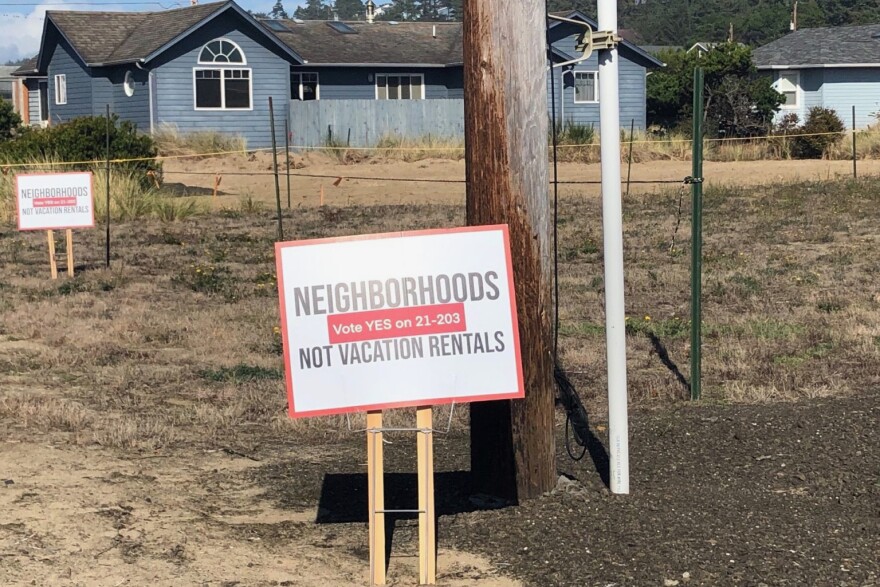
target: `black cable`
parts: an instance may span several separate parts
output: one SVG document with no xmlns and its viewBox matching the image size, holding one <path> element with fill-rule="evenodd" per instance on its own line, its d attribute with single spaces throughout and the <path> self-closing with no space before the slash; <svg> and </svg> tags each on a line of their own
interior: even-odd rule
<svg viewBox="0 0 880 587">
<path fill-rule="evenodd" d="M 547 32 L 546 43 L 549 75 L 551 81 L 550 85 L 553 169 L 553 249 L 554 319 L 553 349 L 554 375 L 559 393 L 559 399 L 566 412 L 564 444 L 569 457 L 576 461 L 582 460 L 587 451 L 589 432 L 587 416 L 576 390 L 561 367 L 558 354 L 559 324 L 559 275 L 558 252 L 558 161 L 558 130 L 556 120 L 555 76 L 553 71 L 552 46 L 550 35 L 550 18 L 547 0 L 545 0 L 545 27 Z M 582 450 L 578 456 L 573 452 L 570 441 L 570 431 L 573 427 L 575 440 Z M 563 183 L 601 183 L 584 181 Z"/>
<path fill-rule="evenodd" d="M 553 250 L 554 300 L 554 327 L 553 354 L 554 364 L 558 363 L 559 301 L 558 256 L 558 134 L 556 111 L 555 88 L 555 76 L 553 70 L 552 49 L 549 12 L 546 0 L 545 1 L 545 15 L 546 45 L 551 92 L 551 110 L 553 170 Z"/>
</svg>

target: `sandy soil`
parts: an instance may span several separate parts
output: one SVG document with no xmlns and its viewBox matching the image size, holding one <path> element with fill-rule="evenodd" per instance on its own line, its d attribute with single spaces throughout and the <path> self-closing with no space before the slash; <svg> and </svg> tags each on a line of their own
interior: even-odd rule
<svg viewBox="0 0 880 587">
<path fill-rule="evenodd" d="M 94 447 L 72 447 L 61 437 L 23 440 L 16 431 L 6 429 L 0 447 L 0 477 L 6 486 L 0 489 L 0 571 L 3 585 L 138 586 L 220 585 L 224 587 L 277 585 L 325 587 L 366 583 L 368 565 L 365 528 L 337 531 L 336 527 L 316 525 L 317 507 L 279 508 L 272 501 L 273 488 L 248 481 L 248 470 L 265 464 L 219 450 L 140 455 L 120 454 Z M 517 580 L 503 575 L 484 557 L 444 547 L 438 558 L 438 575 L 443 585 L 496 587 L 520 584 Z M 412 544 L 393 553 L 388 570 L 392 584 L 417 584 L 416 559 Z M 284 458 L 279 452 L 271 460 Z"/>
<path fill-rule="evenodd" d="M 560 439 L 559 468 L 565 474 L 553 492 L 519 506 L 482 511 L 468 494 L 467 437 L 457 433 L 440 439 L 436 447 L 439 538 L 438 584 L 447 586 L 694 585 L 829 585 L 866 587 L 880 585 L 880 484 L 880 455 L 873 432 L 880 423 L 880 395 L 871 393 L 858 397 L 756 407 L 711 405 L 685 410 L 635 411 L 632 420 L 633 477 L 632 496 L 611 496 L 606 489 L 607 456 L 598 440 L 579 463 L 565 457 Z M 283 443 L 250 448 L 250 453 L 180 450 L 157 454 L 124 454 L 100 448 L 71 446 L 60 436 L 38 437 L 21 429 L 6 429 L 0 451 L 5 488 L 0 489 L 0 569 L 4 585 L 98 585 L 329 586 L 366 584 L 363 442 L 359 435 L 314 447 Z M 400 519 L 393 525 L 389 584 L 415 585 L 415 521 Z M 404 507 L 416 488 L 412 474 L 391 473 L 386 479 L 387 507 Z M 387 467 L 390 471 L 412 470 L 411 455 L 391 445 Z M 604 424 L 594 423 L 595 439 L 603 437 Z"/>
<path fill-rule="evenodd" d="M 326 155 L 312 153 L 305 157 L 293 156 L 291 175 L 291 206 L 320 205 L 322 188 L 327 205 L 424 203 L 456 204 L 464 202 L 465 161 L 431 160 L 412 162 L 370 160 L 363 163 L 342 165 Z M 274 204 L 274 185 L 271 156 L 264 152 L 253 155 L 238 155 L 200 160 L 169 160 L 164 163 L 166 183 L 176 190 L 211 197 L 216 176 L 222 176 L 216 206 L 236 206 L 241 197 L 249 195 L 268 204 Z M 707 184 L 736 184 L 746 186 L 757 186 L 792 180 L 816 180 L 851 176 L 853 164 L 849 161 L 792 160 L 788 161 L 705 162 L 704 173 Z M 632 165 L 632 182 L 653 180 L 678 181 L 691 174 L 691 163 L 687 161 L 655 161 Z M 599 164 L 560 163 L 559 181 L 599 182 L 600 177 Z M 563 184 L 560 191 L 564 195 L 579 193 L 599 193 L 598 184 Z M 649 193 L 676 186 L 672 184 L 633 183 L 631 192 Z M 860 174 L 880 174 L 880 160 L 866 160 L 858 162 Z M 280 184 L 283 206 L 287 203 L 286 177 L 282 175 Z M 428 179 L 447 183 L 417 183 L 395 179 Z"/>
</svg>

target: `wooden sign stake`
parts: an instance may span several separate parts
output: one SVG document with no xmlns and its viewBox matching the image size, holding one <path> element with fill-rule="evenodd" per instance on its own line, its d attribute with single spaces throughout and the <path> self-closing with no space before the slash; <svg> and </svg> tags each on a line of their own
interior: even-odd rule
<svg viewBox="0 0 880 587">
<path fill-rule="evenodd" d="M 370 585 L 385 585 L 385 526 L 383 446 L 382 423 L 382 411 L 367 412 L 366 422 L 367 432 L 369 527 L 370 568 Z"/>
<path fill-rule="evenodd" d="M 69 277 L 74 277 L 74 267 L 73 244 L 73 236 L 72 229 L 66 229 L 66 246 L 67 268 L 67 272 Z"/>
<path fill-rule="evenodd" d="M 57 266 L 55 256 L 55 249 L 54 230 L 47 230 L 47 235 L 49 251 L 51 278 L 57 280 Z"/>
<path fill-rule="evenodd" d="M 421 585 L 434 585 L 436 581 L 436 544 L 434 498 L 433 443 L 432 408 L 429 406 L 417 408 L 418 445 L 417 450 L 418 460 L 419 512 L 419 576 Z"/>
</svg>

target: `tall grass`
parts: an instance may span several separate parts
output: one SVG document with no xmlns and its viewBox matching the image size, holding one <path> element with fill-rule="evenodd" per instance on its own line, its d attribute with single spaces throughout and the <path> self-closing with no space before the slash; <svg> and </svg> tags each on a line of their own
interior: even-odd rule
<svg viewBox="0 0 880 587">
<path fill-rule="evenodd" d="M 374 146 L 367 148 L 350 148 L 346 142 L 334 137 L 326 139 L 323 148 L 319 150 L 344 164 L 351 164 L 374 158 L 411 162 L 427 159 L 435 159 L 458 160 L 463 159 L 465 154 L 464 143 L 462 139 L 442 137 L 427 135 L 412 139 L 402 137 L 398 135 L 389 134 L 381 137 Z"/>
<path fill-rule="evenodd" d="M 119 221 L 130 221 L 148 218 L 153 218 L 166 222 L 182 220 L 203 212 L 196 201 L 184 198 L 174 198 L 164 195 L 155 187 L 147 186 L 139 174 L 111 169 L 110 178 L 110 214 L 112 219 Z M 106 169 L 97 167 L 94 171 L 96 191 L 101 192 L 106 184 Z M 106 213 L 106 198 L 96 195 L 95 210 L 97 216 L 103 218 Z"/>
<path fill-rule="evenodd" d="M 152 135 L 160 155 L 166 156 L 211 154 L 216 153 L 244 153 L 247 149 L 247 140 L 239 134 L 230 134 L 217 131 L 203 131 L 182 133 L 176 125 L 170 124 L 162 124 Z"/>
<path fill-rule="evenodd" d="M 150 218 L 168 222 L 185 219 L 201 212 L 200 206 L 193 200 L 181 198 L 172 198 L 162 194 L 157 188 L 144 181 L 143 175 L 136 171 L 115 169 L 111 168 L 110 181 L 110 194 L 111 218 L 117 221 L 129 221 Z M 7 223 L 15 221 L 15 173 L 44 173 L 70 171 L 70 167 L 62 165 L 50 159 L 42 158 L 24 162 L 27 166 L 10 170 L 8 174 L 0 174 L 0 221 Z M 104 167 L 93 168 L 95 192 L 95 218 L 104 218 L 106 211 L 105 187 L 106 183 L 106 171 Z"/>
</svg>

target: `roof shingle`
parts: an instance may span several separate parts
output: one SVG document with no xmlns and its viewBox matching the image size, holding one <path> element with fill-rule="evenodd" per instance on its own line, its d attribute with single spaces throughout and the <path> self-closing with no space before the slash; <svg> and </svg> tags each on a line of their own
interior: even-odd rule
<svg viewBox="0 0 880 587">
<path fill-rule="evenodd" d="M 226 6 L 227 2 L 216 2 L 157 12 L 110 12 L 48 11 L 47 16 L 59 29 L 86 63 L 91 65 L 131 61 L 143 59 L 207 17 Z"/>
<path fill-rule="evenodd" d="M 462 62 L 462 32 L 461 23 L 451 22 L 403 22 L 396 24 L 385 22 L 346 22 L 356 33 L 343 35 L 330 27 L 326 21 L 299 21 L 285 20 L 280 22 L 286 31 L 270 30 L 286 44 L 295 50 L 308 64 L 357 64 L 361 63 L 380 64 L 456 64 Z"/>
<path fill-rule="evenodd" d="M 868 64 L 880 66 L 880 24 L 808 29 L 798 30 L 755 50 L 753 56 L 756 66 L 760 69 L 766 69 L 774 66 L 843 65 Z"/>
</svg>

